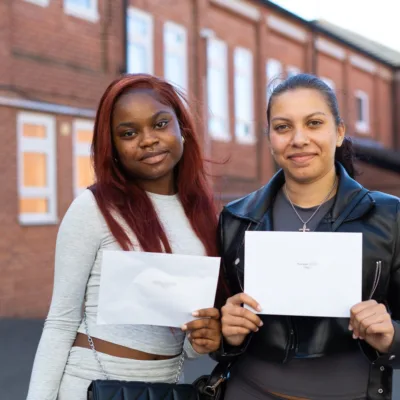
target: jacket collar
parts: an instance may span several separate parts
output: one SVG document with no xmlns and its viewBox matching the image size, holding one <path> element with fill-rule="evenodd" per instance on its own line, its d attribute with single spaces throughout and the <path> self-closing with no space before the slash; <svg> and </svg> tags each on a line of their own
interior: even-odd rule
<svg viewBox="0 0 400 400">
<path fill-rule="evenodd" d="M 242 198 L 228 204 L 225 208 L 226 211 L 239 218 L 243 218 L 256 223 L 259 223 L 265 214 L 272 206 L 276 195 L 285 182 L 284 174 L 281 169 L 274 176 L 269 183 L 258 190 Z M 334 205 L 329 216 L 333 223 L 355 197 L 363 188 L 360 184 L 350 177 L 343 166 L 339 163 L 336 163 L 336 168 L 339 179 L 339 186 Z M 369 196 L 364 196 L 357 205 L 353 205 L 353 210 L 346 219 L 347 221 L 357 219 L 366 214 L 374 205 L 374 200 Z"/>
</svg>

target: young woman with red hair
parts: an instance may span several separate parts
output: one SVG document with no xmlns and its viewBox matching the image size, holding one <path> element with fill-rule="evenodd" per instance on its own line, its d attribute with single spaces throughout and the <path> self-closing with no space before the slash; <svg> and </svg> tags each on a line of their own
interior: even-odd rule
<svg viewBox="0 0 400 400">
<path fill-rule="evenodd" d="M 76 198 L 65 215 L 58 233 L 56 249 L 54 290 L 50 309 L 36 356 L 27 400 L 83 400 L 87 398 L 87 389 L 92 380 L 103 379 L 105 370 L 110 379 L 153 382 L 174 382 L 182 350 L 189 359 L 215 351 L 220 346 L 220 331 L 219 312 L 215 308 L 199 310 L 196 316 L 202 317 L 189 323 L 180 330 L 166 327 L 135 325 L 96 325 L 97 305 L 101 272 L 102 252 L 106 250 L 127 250 L 213 256 L 217 255 L 216 242 L 217 214 L 206 178 L 201 154 L 192 118 L 176 90 L 168 83 L 151 75 L 124 75 L 109 86 L 101 99 L 96 118 L 92 147 L 96 184 Z M 92 337 L 100 362 L 92 351 L 87 333 Z"/>
</svg>

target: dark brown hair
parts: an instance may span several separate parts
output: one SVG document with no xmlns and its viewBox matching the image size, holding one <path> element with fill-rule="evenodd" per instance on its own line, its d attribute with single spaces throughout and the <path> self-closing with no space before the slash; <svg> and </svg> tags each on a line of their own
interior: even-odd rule
<svg viewBox="0 0 400 400">
<path fill-rule="evenodd" d="M 270 97 L 267 109 L 267 119 L 268 123 L 267 132 L 269 135 L 270 116 L 272 103 L 276 97 L 286 92 L 298 89 L 312 89 L 318 91 L 323 95 L 335 121 L 337 127 L 338 126 L 344 123 L 340 115 L 339 108 L 336 96 L 333 90 L 324 82 L 316 76 L 307 74 L 297 74 L 285 80 L 274 88 Z M 351 138 L 345 137 L 341 147 L 336 148 L 335 156 L 335 160 L 343 165 L 349 175 L 353 178 L 358 174 L 354 165 L 355 155 Z"/>
</svg>

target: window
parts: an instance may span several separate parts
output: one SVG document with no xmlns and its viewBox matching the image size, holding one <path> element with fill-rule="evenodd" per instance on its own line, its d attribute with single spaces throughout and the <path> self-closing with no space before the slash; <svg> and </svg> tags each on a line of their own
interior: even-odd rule
<svg viewBox="0 0 400 400">
<path fill-rule="evenodd" d="M 57 223 L 57 198 L 56 175 L 56 125 L 55 120 L 52 116 L 21 112 L 17 118 L 18 167 L 19 219 L 20 223 L 26 225 Z"/>
<path fill-rule="evenodd" d="M 47 7 L 49 5 L 49 1 L 51 0 L 24 0 L 30 3 L 32 3 L 43 7 Z"/>
<path fill-rule="evenodd" d="M 369 100 L 368 95 L 364 92 L 359 90 L 355 92 L 356 110 L 356 128 L 357 132 L 362 133 L 367 133 L 369 129 Z"/>
<path fill-rule="evenodd" d="M 185 28 L 171 22 L 166 22 L 164 25 L 164 78 L 185 92 L 188 86 L 187 47 L 187 33 Z"/>
<path fill-rule="evenodd" d="M 209 39 L 207 48 L 208 68 L 208 84 L 207 88 L 208 92 L 208 100 L 209 114 L 208 127 L 210 135 L 216 140 L 229 141 L 230 137 L 229 129 L 228 88 L 227 57 L 227 46 L 225 42 L 215 39 Z"/>
<path fill-rule="evenodd" d="M 321 77 L 321 80 L 335 92 L 335 83 L 330 79 L 325 77 Z"/>
<path fill-rule="evenodd" d="M 268 104 L 270 94 L 271 94 L 274 88 L 275 87 L 279 84 L 282 79 L 282 65 L 279 61 L 274 59 L 269 59 L 266 66 L 267 86 L 266 92 L 267 96 L 267 102 Z"/>
<path fill-rule="evenodd" d="M 153 74 L 154 67 L 153 64 L 153 19 L 151 15 L 135 8 L 129 8 L 127 16 L 127 24 L 127 73 L 144 73 Z"/>
<path fill-rule="evenodd" d="M 254 106 L 254 96 L 253 92 L 254 88 L 253 83 L 253 57 L 250 50 L 243 48 L 236 48 L 234 52 L 234 75 L 235 115 L 235 136 L 238 142 L 245 143 L 254 143 L 254 124 L 253 126 L 254 114 L 253 110 Z"/>
<path fill-rule="evenodd" d="M 94 22 L 98 21 L 99 17 L 98 8 L 98 0 L 64 0 L 64 9 L 66 14 L 76 17 L 88 20 L 89 21 Z"/>
<path fill-rule="evenodd" d="M 90 155 L 90 151 L 93 135 L 94 124 L 90 121 L 84 120 L 75 120 L 73 126 L 73 150 L 74 154 L 73 158 L 74 162 L 73 167 L 73 178 L 74 196 L 77 196 L 90 185 L 94 183 L 94 173 Z"/>
<path fill-rule="evenodd" d="M 292 66 L 288 66 L 287 69 L 287 78 L 289 78 L 293 76 L 297 75 L 301 73 L 301 70 L 299 68 Z"/>
</svg>

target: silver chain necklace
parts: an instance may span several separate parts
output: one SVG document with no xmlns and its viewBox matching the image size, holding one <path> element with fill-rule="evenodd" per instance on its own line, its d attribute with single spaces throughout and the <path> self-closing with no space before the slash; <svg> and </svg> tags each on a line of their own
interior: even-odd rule
<svg viewBox="0 0 400 400">
<path fill-rule="evenodd" d="M 333 185 L 328 194 L 319 205 L 310 218 L 306 221 L 303 220 L 300 215 L 297 211 L 294 205 L 289 196 L 286 187 L 286 183 L 284 186 L 284 192 L 292 207 L 297 216 L 303 224 L 303 227 L 299 229 L 299 231 L 304 232 L 308 232 L 311 230 L 307 228 L 307 225 L 317 213 L 322 206 L 328 199 L 332 193 L 336 185 L 337 181 L 337 177 L 336 177 Z"/>
</svg>

